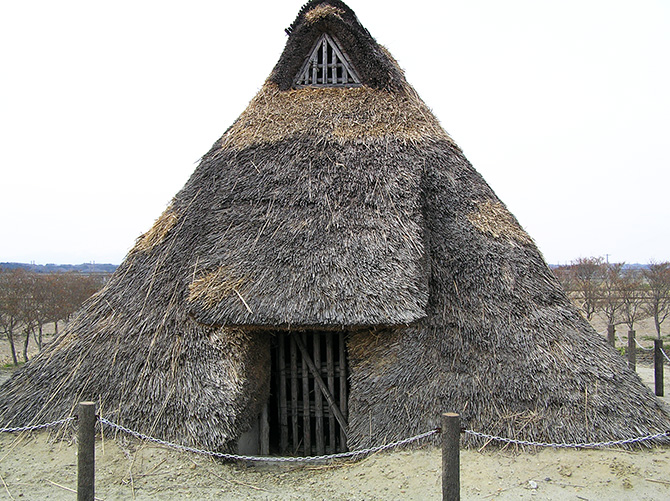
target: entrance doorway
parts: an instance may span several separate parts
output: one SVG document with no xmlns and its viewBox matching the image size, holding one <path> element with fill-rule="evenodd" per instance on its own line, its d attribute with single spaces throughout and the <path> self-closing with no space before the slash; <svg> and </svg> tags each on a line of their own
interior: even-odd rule
<svg viewBox="0 0 670 501">
<path fill-rule="evenodd" d="M 341 331 L 278 331 L 273 339 L 272 353 L 271 392 L 268 410 L 270 451 L 284 455 L 320 455 L 347 451 L 347 407 L 348 391 L 347 362 L 345 341 L 346 333 Z"/>
</svg>

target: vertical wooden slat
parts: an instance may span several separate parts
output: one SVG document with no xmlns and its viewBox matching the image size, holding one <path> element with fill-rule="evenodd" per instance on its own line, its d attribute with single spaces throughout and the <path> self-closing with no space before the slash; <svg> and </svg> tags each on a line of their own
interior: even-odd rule
<svg viewBox="0 0 670 501">
<path fill-rule="evenodd" d="M 300 438 L 298 435 L 298 385 L 297 362 L 297 348 L 294 340 L 292 336 L 289 336 L 290 340 L 291 373 L 291 413 L 292 429 L 291 446 L 295 454 L 300 443 Z"/>
<path fill-rule="evenodd" d="M 282 454 L 292 454 L 307 455 L 333 453 L 347 450 L 348 392 L 348 370 L 345 332 L 289 332 L 277 332 L 277 346 L 272 361 L 273 374 L 276 379 L 272 386 L 273 398 L 270 402 L 277 402 L 278 408 L 272 411 L 280 429 L 274 432 Z M 273 432 L 263 430 L 271 418 L 261 417 L 261 450 L 263 454 L 268 454 Z"/>
<path fill-rule="evenodd" d="M 288 409 L 286 385 L 286 358 L 285 354 L 286 342 L 286 335 L 281 331 L 278 335 L 279 348 L 278 353 L 279 385 L 279 414 L 280 436 L 280 449 L 282 453 L 286 453 L 288 450 Z"/>
<path fill-rule="evenodd" d="M 315 405 L 315 433 L 316 455 L 322 455 L 325 453 L 323 419 L 323 404 L 322 391 L 315 385 L 314 389 Z M 320 375 L 321 373 L 321 333 L 313 333 L 314 350 L 313 355 L 313 361 Z"/>
<path fill-rule="evenodd" d="M 332 74 L 331 69 L 331 59 L 329 54 L 328 45 L 326 42 L 324 45 L 325 48 L 324 53 L 325 57 L 324 64 L 325 73 L 324 80 L 324 84 L 329 84 L 332 82 L 331 78 Z"/>
<path fill-rule="evenodd" d="M 329 404 L 329 408 L 334 414 L 338 422 L 344 431 L 346 436 L 348 426 L 346 420 L 339 409 L 339 405 L 335 398 L 330 393 L 327 386 L 313 362 L 312 355 L 308 350 L 300 336 L 295 337 L 297 347 L 298 347 L 303 358 L 306 363 L 314 382 L 323 394 Z M 310 402 L 310 411 L 311 409 L 311 400 Z"/>
<path fill-rule="evenodd" d="M 339 357 L 340 373 L 339 386 L 340 400 L 339 398 L 340 409 L 346 421 L 348 420 L 347 397 L 347 373 L 346 358 L 345 337 L 344 333 L 339 333 Z M 344 430 L 340 429 L 340 438 L 341 444 L 340 446 L 342 450 L 347 450 L 346 437 Z"/>
<path fill-rule="evenodd" d="M 312 79 L 311 83 L 316 85 L 317 81 L 318 59 L 316 51 L 313 53 L 312 62 Z"/>
<path fill-rule="evenodd" d="M 333 334 L 329 331 L 326 335 L 326 348 L 327 370 L 327 375 L 328 387 L 331 395 L 335 395 L 335 369 L 333 351 Z M 333 412 L 329 411 L 329 432 L 328 453 L 334 453 L 336 449 L 335 440 L 335 418 Z"/>
<path fill-rule="evenodd" d="M 268 402 L 262 408 L 261 412 L 260 421 L 260 453 L 263 457 L 269 455 L 270 446 L 269 445 L 269 433 L 270 429 L 269 422 L 269 414 L 268 416 L 269 409 Z"/>
<path fill-rule="evenodd" d="M 304 455 L 311 455 L 311 438 L 310 415 L 310 400 L 309 377 L 309 370 L 306 362 L 302 356 L 301 359 L 302 381 L 303 418 L 304 453 Z M 294 335 L 301 336 L 304 344 L 307 344 L 306 339 L 304 334 L 298 333 Z"/>
<path fill-rule="evenodd" d="M 327 57 L 327 53 L 328 43 L 326 39 L 325 38 L 322 44 L 322 82 L 319 83 L 326 84 L 327 82 L 327 73 L 328 69 L 327 68 L 328 64 Z"/>
</svg>

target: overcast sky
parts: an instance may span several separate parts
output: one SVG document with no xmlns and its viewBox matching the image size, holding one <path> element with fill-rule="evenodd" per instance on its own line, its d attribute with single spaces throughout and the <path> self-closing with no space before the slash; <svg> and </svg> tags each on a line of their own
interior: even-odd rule
<svg viewBox="0 0 670 501">
<path fill-rule="evenodd" d="M 206 1 L 0 0 L 0 261 L 50 263 L 121 262 L 137 237 L 148 229 L 192 173 L 199 159 L 242 111 L 269 75 L 286 42 L 284 30 L 294 19 L 304 0 Z M 549 263 L 563 263 L 581 256 L 608 256 L 610 261 L 642 262 L 670 259 L 670 1 L 515 0 L 409 1 L 350 0 L 348 4 L 375 38 L 395 55 L 410 82 L 474 165 L 534 239 Z"/>
</svg>

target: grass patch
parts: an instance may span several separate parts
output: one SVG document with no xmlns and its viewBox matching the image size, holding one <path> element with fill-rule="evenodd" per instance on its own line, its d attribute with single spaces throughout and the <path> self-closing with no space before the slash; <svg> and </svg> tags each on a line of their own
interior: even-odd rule
<svg viewBox="0 0 670 501">
<path fill-rule="evenodd" d="M 0 365 L 0 369 L 5 370 L 10 370 L 17 369 L 25 364 L 25 362 L 21 361 L 16 365 L 12 362 L 10 362 L 6 363 L 1 366 Z"/>
<path fill-rule="evenodd" d="M 646 341 L 650 341 L 652 342 L 658 338 L 655 334 L 653 335 L 646 334 L 646 335 L 641 336 L 641 339 Z M 664 343 L 669 342 L 670 342 L 670 334 L 662 334 L 660 338 Z"/>
</svg>

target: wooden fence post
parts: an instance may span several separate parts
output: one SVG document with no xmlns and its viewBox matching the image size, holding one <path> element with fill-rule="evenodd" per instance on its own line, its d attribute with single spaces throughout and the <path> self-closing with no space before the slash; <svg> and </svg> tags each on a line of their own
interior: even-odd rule
<svg viewBox="0 0 670 501">
<path fill-rule="evenodd" d="M 636 353 L 635 334 L 636 334 L 635 330 L 628 330 L 628 347 L 627 351 L 628 361 L 628 365 L 634 372 L 636 369 Z"/>
<path fill-rule="evenodd" d="M 442 497 L 443 501 L 460 501 L 460 417 L 458 413 L 442 413 Z"/>
<path fill-rule="evenodd" d="M 96 421 L 95 410 L 95 402 L 80 402 L 78 409 L 78 478 L 77 501 L 93 501 L 95 490 L 95 425 Z"/>
<path fill-rule="evenodd" d="M 612 324 L 608 324 L 607 327 L 607 342 L 613 347 L 615 347 L 615 326 Z"/>
<path fill-rule="evenodd" d="M 655 395 L 660 396 L 664 396 L 664 366 L 663 368 L 664 361 L 662 352 L 663 346 L 663 341 L 659 339 L 654 339 L 654 362 L 655 384 Z"/>
</svg>

